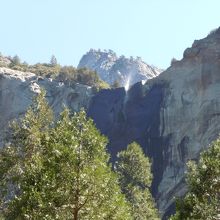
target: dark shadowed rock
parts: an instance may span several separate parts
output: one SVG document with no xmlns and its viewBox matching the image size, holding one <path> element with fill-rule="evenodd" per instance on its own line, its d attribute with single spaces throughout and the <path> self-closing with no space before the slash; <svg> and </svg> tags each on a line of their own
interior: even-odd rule
<svg viewBox="0 0 220 220">
<path fill-rule="evenodd" d="M 143 148 L 145 152 L 153 160 L 153 170 L 154 178 L 152 187 L 152 191 L 157 201 L 159 208 L 162 213 L 172 213 L 173 196 L 181 196 L 187 191 L 184 179 L 184 174 L 187 160 L 198 158 L 200 152 L 206 148 L 218 135 L 220 130 L 220 31 L 216 31 L 204 39 L 195 42 L 192 48 L 188 48 L 184 53 L 184 58 L 173 65 L 157 77 L 148 81 L 144 86 L 140 83 L 136 84 L 126 93 L 121 89 L 101 93 L 93 97 L 88 113 L 94 119 L 97 127 L 110 138 L 109 149 L 112 154 L 113 161 L 117 152 L 126 147 L 126 145 L 133 141 L 137 141 Z M 96 115 L 96 109 L 101 109 L 103 110 Z"/>
</svg>

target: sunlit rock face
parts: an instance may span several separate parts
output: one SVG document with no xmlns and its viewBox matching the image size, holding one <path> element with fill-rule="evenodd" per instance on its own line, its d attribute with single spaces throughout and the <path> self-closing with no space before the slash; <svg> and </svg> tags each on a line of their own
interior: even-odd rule
<svg viewBox="0 0 220 220">
<path fill-rule="evenodd" d="M 44 88 L 47 94 L 46 96 L 49 103 L 52 107 L 56 115 L 64 109 L 64 105 L 74 111 L 78 111 L 81 107 L 87 108 L 90 100 L 93 95 L 93 91 L 91 87 L 79 84 L 70 85 L 66 85 L 61 82 L 47 78 L 38 78 L 35 74 L 26 72 L 22 72 L 13 70 L 6 68 L 0 68 L 0 146 L 2 146 L 2 140 L 4 137 L 4 131 L 7 129 L 9 121 L 10 121 L 23 115 L 32 101 L 32 97 L 40 92 L 40 88 Z"/>
<path fill-rule="evenodd" d="M 7 58 L 9 57 L 2 56 L 0 53 L 0 67 L 7 66 L 9 66 L 11 62 L 11 59 Z"/>
<path fill-rule="evenodd" d="M 112 85 L 117 81 L 119 85 L 128 89 L 132 85 L 143 80 L 147 80 L 152 78 L 160 74 L 163 71 L 155 67 L 149 65 L 143 61 L 140 57 L 134 58 L 133 57 L 127 58 L 123 56 L 118 57 L 112 50 L 106 51 L 94 50 L 92 49 L 84 55 L 81 59 L 77 68 L 81 68 L 85 67 L 93 70 L 97 72 L 101 79 Z"/>
<path fill-rule="evenodd" d="M 126 93 L 124 89 L 120 88 L 115 90 L 105 90 L 93 97 L 89 110 L 89 115 L 95 120 L 97 127 L 110 138 L 109 149 L 112 154 L 113 161 L 118 151 L 124 149 L 131 141 L 137 141 L 143 148 L 146 154 L 151 157 L 153 164 L 153 171 L 154 177 L 152 190 L 157 202 L 160 212 L 168 214 L 172 211 L 174 197 L 183 195 L 186 191 L 186 185 L 184 179 L 184 173 L 186 169 L 186 162 L 191 159 L 198 159 L 200 152 L 207 148 L 212 141 L 217 138 L 220 132 L 220 28 L 214 33 L 203 40 L 195 41 L 191 47 L 185 50 L 183 59 L 172 64 L 172 66 L 155 78 L 148 80 L 146 84 L 137 83 Z"/>
</svg>

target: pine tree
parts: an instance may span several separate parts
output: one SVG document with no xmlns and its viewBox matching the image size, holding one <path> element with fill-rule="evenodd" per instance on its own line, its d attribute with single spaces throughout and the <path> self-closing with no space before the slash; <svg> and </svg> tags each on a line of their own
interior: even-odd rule
<svg viewBox="0 0 220 220">
<path fill-rule="evenodd" d="M 60 119 L 54 123 L 51 110 L 47 104 L 44 97 L 45 93 L 41 93 L 36 99 L 32 106 L 21 121 L 13 123 L 11 142 L 4 148 L 0 151 L 0 167 L 1 165 L 0 177 L 1 211 L 6 219 L 84 219 L 101 219 L 115 219 L 122 220 L 131 219 L 129 212 L 129 206 L 125 200 L 124 196 L 121 192 L 116 174 L 112 172 L 110 165 L 108 165 L 109 156 L 106 150 L 107 139 L 101 135 L 94 125 L 91 119 L 87 119 L 84 110 L 71 116 L 67 109 L 62 113 Z"/>
<path fill-rule="evenodd" d="M 57 60 L 55 56 L 53 54 L 51 57 L 50 63 L 52 67 L 53 65 L 53 67 L 57 65 Z"/>
<path fill-rule="evenodd" d="M 183 220 L 181 219 L 189 220 L 193 219 L 208 220 L 215 220 L 220 219 L 220 138 L 212 144 L 209 149 L 202 153 L 198 162 L 198 163 L 191 161 L 188 164 L 187 182 L 189 191 L 188 192 L 183 199 L 178 199 L 176 207 L 176 214 L 170 219 L 175 220 Z"/>
<path fill-rule="evenodd" d="M 155 219 L 153 220 L 159 219 L 157 211 L 152 197 L 149 188 L 152 182 L 151 165 L 149 160 L 144 154 L 141 148 L 137 143 L 133 142 L 128 146 L 126 150 L 122 151 L 117 155 L 118 159 L 115 165 L 115 169 L 119 176 L 122 192 L 126 195 L 126 199 L 128 200 L 131 205 L 132 209 L 132 216 L 134 220 L 144 220 Z"/>
<path fill-rule="evenodd" d="M 26 219 L 29 217 L 23 215 L 21 209 L 30 202 L 35 202 L 35 200 L 31 201 L 32 199 L 30 195 L 26 194 L 32 185 L 32 180 L 35 184 L 37 178 L 40 178 L 40 173 L 42 166 L 42 162 L 41 158 L 42 154 L 42 145 L 41 141 L 44 135 L 48 133 L 50 126 L 52 126 L 53 118 L 53 114 L 44 97 L 45 95 L 45 91 L 41 91 L 39 95 L 35 97 L 32 105 L 22 119 L 11 123 L 11 134 L 9 138 L 9 141 L 6 145 L 0 152 L 0 164 L 1 168 L 0 175 L 0 187 L 1 209 L 7 219 L 17 219 L 21 218 Z M 32 195 L 34 199 L 36 195 Z"/>
<path fill-rule="evenodd" d="M 21 61 L 18 55 L 15 55 L 12 59 L 13 66 L 14 65 L 20 65 L 21 63 Z"/>
<path fill-rule="evenodd" d="M 109 157 L 106 151 L 106 147 L 107 141 L 105 137 L 101 135 L 94 125 L 91 119 L 88 119 L 84 111 L 77 113 L 72 117 L 70 117 L 68 111 L 66 109 L 62 114 L 61 120 L 57 122 L 57 126 L 52 136 L 55 139 L 51 139 L 52 143 L 48 145 L 52 148 L 49 152 L 56 152 L 58 158 L 57 159 L 61 170 L 58 172 L 62 176 L 60 184 L 60 191 L 64 191 L 67 192 L 65 196 L 61 195 L 63 200 L 62 207 L 66 207 L 65 214 L 72 219 L 129 219 L 129 210 L 124 198 L 120 191 L 116 175 L 111 171 L 111 167 L 108 165 Z"/>
<path fill-rule="evenodd" d="M 115 89 L 115 88 L 119 88 L 120 86 L 120 84 L 118 80 L 115 80 L 111 87 Z"/>
</svg>

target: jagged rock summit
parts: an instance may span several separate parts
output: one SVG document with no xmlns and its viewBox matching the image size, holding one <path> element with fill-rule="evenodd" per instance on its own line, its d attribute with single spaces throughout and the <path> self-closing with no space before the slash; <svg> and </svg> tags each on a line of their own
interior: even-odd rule
<svg viewBox="0 0 220 220">
<path fill-rule="evenodd" d="M 140 57 L 134 58 L 133 57 L 127 58 L 123 56 L 118 57 L 112 50 L 104 50 L 104 51 L 92 49 L 84 55 L 81 59 L 77 68 L 81 68 L 85 67 L 93 70 L 97 72 L 101 79 L 112 85 L 116 82 L 118 82 L 120 86 L 124 87 L 127 89 L 132 85 L 143 80 L 145 81 L 159 75 L 163 71 L 155 67 L 149 65 L 143 61 Z"/>
</svg>

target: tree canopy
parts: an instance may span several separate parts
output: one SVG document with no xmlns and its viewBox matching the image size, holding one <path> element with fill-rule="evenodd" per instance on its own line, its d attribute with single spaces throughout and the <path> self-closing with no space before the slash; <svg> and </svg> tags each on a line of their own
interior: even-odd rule
<svg viewBox="0 0 220 220">
<path fill-rule="evenodd" d="M 54 121 L 51 110 L 45 100 L 43 91 L 35 100 L 33 104 L 22 119 L 13 123 L 12 128 L 12 134 L 7 145 L 0 152 L 0 164 L 1 168 L 0 175 L 0 207 L 1 215 L 6 219 L 84 219 L 95 219 L 99 220 L 108 219 L 122 220 L 131 219 L 130 212 L 130 208 L 124 197 L 118 184 L 118 179 L 116 174 L 112 171 L 109 162 L 109 155 L 106 151 L 107 139 L 101 135 L 94 125 L 92 120 L 87 118 L 83 110 L 77 113 L 72 116 L 67 109 L 62 112 L 58 121 Z"/>
<path fill-rule="evenodd" d="M 144 154 L 142 149 L 137 143 L 133 142 L 133 143 L 129 144 L 126 150 L 119 152 L 117 156 L 117 161 L 115 165 L 115 169 L 119 176 L 120 183 L 121 185 L 122 191 L 125 195 L 131 206 L 132 219 L 137 220 L 144 220 L 155 219 L 153 220 L 159 219 L 158 215 L 157 210 L 149 189 L 151 185 L 152 179 L 151 168 L 151 164 L 148 158 Z"/>
</svg>

